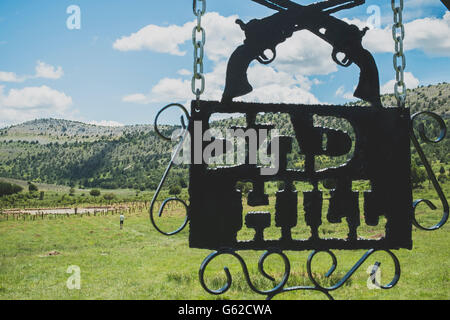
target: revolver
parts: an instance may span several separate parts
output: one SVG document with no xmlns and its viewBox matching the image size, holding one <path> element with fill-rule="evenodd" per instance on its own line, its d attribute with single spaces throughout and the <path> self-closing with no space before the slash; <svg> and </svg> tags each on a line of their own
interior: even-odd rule
<svg viewBox="0 0 450 320">
<path fill-rule="evenodd" d="M 308 6 L 303 6 L 291 1 L 281 0 L 272 0 L 268 2 L 264 0 L 252 0 L 280 11 L 273 15 L 262 19 L 254 19 L 246 24 L 241 20 L 235 21 L 245 33 L 246 37 L 243 45 L 239 46 L 233 53 L 228 62 L 225 88 L 222 99 L 222 103 L 231 102 L 234 98 L 245 95 L 254 90 L 248 80 L 247 71 L 252 61 L 256 60 L 262 64 L 271 64 L 276 58 L 277 54 L 276 47 L 291 37 L 297 31 L 306 29 L 333 46 L 332 58 L 334 62 L 343 67 L 348 67 L 354 63 L 360 68 L 359 82 L 355 91 L 354 96 L 368 102 L 374 106 L 381 106 L 379 75 L 375 61 L 371 53 L 362 46 L 362 40 L 368 28 L 361 30 L 356 26 L 347 23 L 332 16 L 331 13 L 361 5 L 366 2 L 362 0 L 333 0 L 312 4 Z M 340 52 L 345 56 L 339 59 Z M 277 7 L 272 3 L 280 3 Z M 272 53 L 268 58 L 268 51 Z"/>
</svg>

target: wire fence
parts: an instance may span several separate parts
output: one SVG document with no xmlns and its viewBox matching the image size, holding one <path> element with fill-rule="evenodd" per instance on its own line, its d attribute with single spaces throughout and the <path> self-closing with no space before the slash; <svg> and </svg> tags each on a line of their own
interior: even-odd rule
<svg viewBox="0 0 450 320">
<path fill-rule="evenodd" d="M 129 216 L 135 214 L 139 214 L 148 213 L 150 208 L 150 201 L 143 201 L 141 202 L 130 202 L 118 203 L 108 206 L 81 206 L 69 208 L 30 208 L 0 209 L 0 221 L 27 221 L 65 219 L 65 218 L 78 217 L 104 216 L 125 215 Z M 169 210 L 173 208 L 171 207 L 177 205 L 177 203 L 168 203 L 165 208 Z M 162 200 L 156 202 L 155 207 L 158 208 L 162 205 Z"/>
</svg>

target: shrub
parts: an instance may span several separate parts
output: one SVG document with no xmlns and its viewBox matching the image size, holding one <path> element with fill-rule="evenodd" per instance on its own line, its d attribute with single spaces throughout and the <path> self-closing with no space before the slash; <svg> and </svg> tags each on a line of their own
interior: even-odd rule
<svg viewBox="0 0 450 320">
<path fill-rule="evenodd" d="M 169 194 L 171 195 L 175 195 L 175 196 L 180 194 L 182 190 L 180 186 L 178 185 L 171 185 L 170 189 L 169 190 Z"/>
<path fill-rule="evenodd" d="M 24 189 L 21 186 L 9 183 L 2 181 L 0 181 L 0 196 L 11 195 L 19 193 Z"/>
<path fill-rule="evenodd" d="M 104 195 L 103 198 L 108 201 L 111 201 L 115 199 L 116 197 L 117 196 L 113 193 L 108 193 Z"/>
<path fill-rule="evenodd" d="M 247 182 L 248 183 L 245 183 L 240 181 L 236 184 L 236 188 L 241 191 L 244 196 L 246 196 L 252 189 L 252 184 Z"/>
<path fill-rule="evenodd" d="M 187 186 L 186 181 L 182 178 L 180 176 L 179 180 L 179 184 L 182 188 L 186 188 Z"/>
<path fill-rule="evenodd" d="M 426 170 L 418 166 L 413 162 L 411 168 L 411 181 L 413 185 L 413 188 L 416 188 L 420 186 L 423 181 L 424 183 L 427 179 L 427 175 Z"/>
<path fill-rule="evenodd" d="M 100 196 L 101 194 L 100 190 L 96 189 L 92 189 L 90 192 L 90 195 L 96 197 Z"/>
<path fill-rule="evenodd" d="M 29 192 L 35 192 L 39 191 L 37 186 L 35 184 L 31 183 L 30 184 L 29 182 L 28 187 Z"/>
</svg>

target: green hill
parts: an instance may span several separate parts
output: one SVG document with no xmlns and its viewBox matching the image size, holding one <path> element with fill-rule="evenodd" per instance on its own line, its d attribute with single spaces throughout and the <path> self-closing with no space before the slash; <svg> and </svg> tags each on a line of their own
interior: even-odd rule
<svg viewBox="0 0 450 320">
<path fill-rule="evenodd" d="M 154 130 L 151 125 L 120 126 L 120 127 L 101 126 L 74 121 L 58 119 L 39 119 L 30 121 L 17 125 L 6 128 L 0 129 L 0 141 L 24 141 L 33 142 L 37 141 L 42 144 L 59 141 L 68 142 L 101 140 L 118 138 L 126 134 L 131 134 L 140 132 Z"/>
<path fill-rule="evenodd" d="M 160 139 L 151 125 L 141 125 L 118 127 L 107 127 L 91 125 L 73 121 L 52 119 L 42 119 L 28 122 L 0 130 L 0 177 L 25 180 L 34 182 L 73 186 L 111 188 L 155 189 L 171 155 L 171 144 Z M 450 84 L 445 83 L 436 85 L 417 88 L 408 92 L 408 104 L 411 108 L 412 113 L 423 110 L 433 111 L 444 117 L 448 123 L 450 116 Z M 259 116 L 258 121 L 273 124 L 284 134 L 292 134 L 292 130 L 286 114 L 266 114 Z M 447 162 L 450 151 L 449 138 L 437 145 L 426 145 L 426 151 L 432 161 Z M 188 179 L 187 167 L 178 167 L 173 170 L 167 185 L 176 184 L 185 185 Z M 317 124 L 335 128 L 351 129 L 347 124 L 332 118 L 317 119 Z M 244 123 L 244 119 L 236 118 L 217 121 L 212 125 L 220 128 Z M 298 146 L 294 146 L 294 151 L 289 157 L 291 167 L 300 167 L 303 159 L 295 152 Z M 394 95 L 384 95 L 382 101 L 386 106 L 395 105 Z M 318 160 L 318 166 L 328 166 L 334 164 L 325 160 Z M 436 131 L 436 124 L 430 121 L 426 124 L 432 130 Z M 338 162 L 343 159 L 333 159 Z M 172 131 L 175 127 L 168 127 Z"/>
</svg>

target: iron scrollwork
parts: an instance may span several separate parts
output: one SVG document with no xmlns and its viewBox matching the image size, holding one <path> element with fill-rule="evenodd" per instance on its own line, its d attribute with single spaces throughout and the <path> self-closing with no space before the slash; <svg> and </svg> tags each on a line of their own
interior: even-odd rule
<svg viewBox="0 0 450 320">
<path fill-rule="evenodd" d="M 181 116 L 181 126 L 183 129 L 182 133 L 178 137 L 179 141 L 172 156 L 159 184 L 151 201 L 149 214 L 150 220 L 155 230 L 166 236 L 172 236 L 184 230 L 187 225 L 189 220 L 188 213 L 188 206 L 185 201 L 176 197 L 169 197 L 162 202 L 157 216 L 161 217 L 168 203 L 173 202 L 178 202 L 182 204 L 186 211 L 186 217 L 183 223 L 176 230 L 169 232 L 163 231 L 157 224 L 154 217 L 154 211 L 157 199 L 160 194 L 166 180 L 174 164 L 174 160 L 180 151 L 188 133 L 186 124 L 183 116 Z M 170 104 L 161 109 L 158 113 L 155 119 L 154 126 L 155 131 L 159 136 L 162 139 L 166 141 L 174 141 L 173 137 L 168 137 L 163 134 L 158 124 L 158 121 L 161 114 L 170 108 L 177 107 L 183 112 L 187 120 L 190 121 L 190 116 L 188 111 L 183 105 L 174 103 L 176 104 Z"/>
<path fill-rule="evenodd" d="M 400 278 L 401 272 L 400 262 L 393 252 L 389 250 L 380 250 L 370 249 L 362 256 L 346 274 L 333 285 L 328 287 L 321 285 L 313 271 L 313 261 L 316 256 L 321 253 L 326 253 L 332 258 L 332 265 L 328 271 L 324 276 L 328 278 L 334 273 L 338 265 L 338 261 L 336 256 L 331 250 L 314 250 L 309 256 L 307 262 L 307 272 L 309 280 L 312 282 L 313 286 L 298 286 L 286 287 L 290 274 L 291 267 L 289 259 L 283 252 L 276 249 L 266 251 L 260 258 L 258 264 L 259 273 L 268 280 L 275 282 L 275 279 L 266 272 L 264 268 L 264 263 L 269 256 L 274 254 L 278 255 L 283 259 L 284 269 L 284 273 L 281 280 L 271 289 L 263 291 L 259 289 L 252 283 L 246 263 L 242 257 L 232 249 L 221 249 L 210 254 L 202 263 L 199 272 L 200 282 L 205 291 L 213 295 L 220 295 L 224 294 L 231 288 L 233 280 L 228 267 L 224 267 L 224 271 L 226 276 L 226 283 L 222 288 L 214 290 L 208 287 L 205 280 L 205 272 L 208 266 L 213 260 L 222 255 L 230 255 L 234 257 L 239 261 L 247 283 L 253 292 L 265 296 L 268 301 L 284 293 L 296 291 L 316 291 L 322 293 L 330 300 L 334 300 L 332 292 L 342 287 L 369 258 L 371 256 L 378 251 L 387 253 L 394 263 L 394 274 L 393 278 L 388 284 L 384 285 L 378 283 L 374 275 L 380 266 L 380 262 L 376 262 L 370 276 L 375 286 L 381 289 L 387 290 L 393 288 L 398 282 Z"/>
<path fill-rule="evenodd" d="M 441 187 L 425 154 L 413 129 L 411 131 L 411 140 L 426 170 L 429 179 L 432 183 L 435 190 L 441 202 L 443 209 L 443 214 L 440 222 L 431 227 L 425 227 L 418 222 L 416 218 L 416 208 L 422 203 L 426 204 L 431 210 L 436 210 L 437 208 L 430 200 L 424 199 L 415 200 L 413 204 L 414 213 L 413 224 L 418 228 L 425 231 L 433 231 L 442 228 L 448 220 L 449 216 L 449 205 L 445 195 Z M 434 140 L 429 139 L 426 134 L 424 125 L 421 122 L 418 129 L 420 138 L 426 143 L 439 143 L 446 137 L 447 129 L 445 122 L 440 116 L 432 112 L 425 111 L 414 114 L 411 118 L 412 123 L 420 116 L 423 115 L 429 116 L 438 123 L 440 132 L 438 137 Z"/>
</svg>

